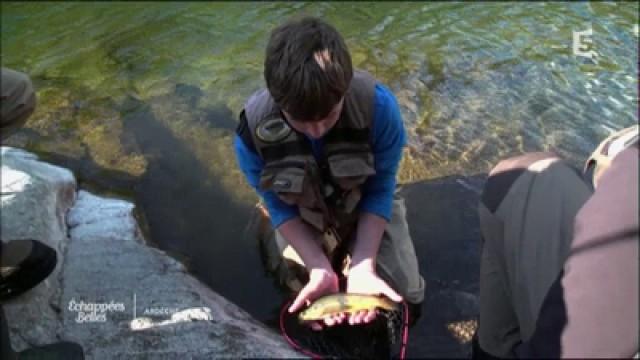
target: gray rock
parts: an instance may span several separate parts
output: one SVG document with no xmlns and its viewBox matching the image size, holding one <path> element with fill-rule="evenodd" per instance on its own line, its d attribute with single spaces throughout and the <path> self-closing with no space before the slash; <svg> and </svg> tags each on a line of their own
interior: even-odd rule
<svg viewBox="0 0 640 360">
<path fill-rule="evenodd" d="M 75 192 L 75 179 L 68 170 L 39 162 L 35 155 L 16 149 L 2 148 L 2 237 L 38 239 L 59 250 L 59 263 L 54 274 L 23 296 L 3 305 L 7 316 L 14 350 L 64 340 L 75 341 L 83 346 L 87 358 L 103 359 L 122 358 L 191 358 L 302 357 L 286 344 L 279 335 L 268 329 L 241 309 L 220 296 L 189 274 L 184 266 L 161 251 L 145 244 L 132 212 L 135 205 L 122 200 L 101 198 L 85 191 Z"/>
<path fill-rule="evenodd" d="M 28 238 L 39 240 L 50 246 L 59 250 L 64 245 L 66 237 L 66 229 L 65 214 L 75 201 L 76 180 L 69 170 L 39 161 L 36 155 L 15 148 L 1 147 L 2 165 L 2 194 L 1 198 L 2 210 L 1 234 L 4 241 Z"/>
<path fill-rule="evenodd" d="M 35 155 L 18 149 L 1 147 L 1 215 L 0 219 L 2 240 L 34 239 L 42 242 L 57 250 L 59 261 L 53 273 L 44 281 L 19 299 L 7 303 L 4 307 L 11 332 L 20 335 L 11 337 L 14 349 L 23 349 L 29 344 L 43 344 L 55 341 L 60 323 L 57 309 L 60 293 L 60 278 L 61 262 L 67 241 L 65 218 L 67 212 L 75 200 L 76 181 L 72 173 L 66 169 L 40 162 Z"/>
<path fill-rule="evenodd" d="M 274 333 L 266 329 L 242 310 L 219 296 L 188 274 L 184 266 L 158 250 L 145 245 L 132 215 L 133 204 L 120 200 L 102 198 L 80 190 L 77 202 L 69 213 L 70 241 L 64 273 L 63 310 L 63 337 L 81 343 L 90 357 L 100 358 L 148 356 L 168 358 L 187 356 L 196 358 L 245 357 L 287 357 L 298 356 Z M 112 307 L 104 311 L 91 311 L 90 307 L 98 304 Z"/>
</svg>

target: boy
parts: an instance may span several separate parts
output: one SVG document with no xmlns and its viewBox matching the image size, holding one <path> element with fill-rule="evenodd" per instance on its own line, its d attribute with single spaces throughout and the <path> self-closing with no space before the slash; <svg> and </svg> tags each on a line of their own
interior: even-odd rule
<svg viewBox="0 0 640 360">
<path fill-rule="evenodd" d="M 381 294 L 395 301 L 405 299 L 417 310 L 424 297 L 424 281 L 419 273 L 417 260 L 405 217 L 404 201 L 395 194 L 396 176 L 406 138 L 398 106 L 392 93 L 367 73 L 353 70 L 350 55 L 340 34 L 330 25 L 316 18 L 302 18 L 282 25 L 273 31 L 267 45 L 264 72 L 267 88 L 254 93 L 247 102 L 241 114 L 234 143 L 239 165 L 251 186 L 255 188 L 265 203 L 275 234 L 267 245 L 282 255 L 280 264 L 288 270 L 303 266 L 308 273 L 309 280 L 300 290 L 288 311 L 294 312 L 321 296 L 339 291 L 337 270 L 344 264 L 348 293 Z M 375 311 L 352 314 L 348 319 L 350 324 L 366 323 L 375 319 Z M 343 322 L 346 318 L 343 314 L 324 319 L 327 326 Z M 346 252 L 351 253 L 347 264 L 341 263 Z"/>
</svg>

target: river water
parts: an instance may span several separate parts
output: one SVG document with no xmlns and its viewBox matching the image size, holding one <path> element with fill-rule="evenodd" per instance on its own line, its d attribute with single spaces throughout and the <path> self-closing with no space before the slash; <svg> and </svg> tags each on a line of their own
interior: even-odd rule
<svg viewBox="0 0 640 360">
<path fill-rule="evenodd" d="M 263 85 L 262 68 L 263 54 L 269 31 L 288 17 L 305 14 L 319 16 L 334 24 L 345 38 L 356 67 L 368 70 L 396 93 L 409 136 L 409 145 L 398 176 L 402 183 L 413 183 L 455 175 L 485 174 L 498 159 L 526 151 L 553 150 L 578 166 L 597 143 L 612 131 L 638 122 L 638 4 L 634 2 L 551 3 L 357 2 L 304 3 L 250 2 L 12 3 L 2 1 L 2 65 L 30 74 L 38 91 L 38 108 L 25 127 L 7 143 L 25 147 L 52 161 L 73 168 L 82 186 L 134 199 L 150 241 L 184 261 L 206 283 L 266 323 L 273 323 L 282 297 L 264 271 L 256 242 L 244 233 L 256 197 L 238 171 L 230 145 L 239 112 L 246 97 Z M 595 58 L 574 52 L 574 39 Z M 590 29 L 590 38 L 574 37 Z"/>
</svg>

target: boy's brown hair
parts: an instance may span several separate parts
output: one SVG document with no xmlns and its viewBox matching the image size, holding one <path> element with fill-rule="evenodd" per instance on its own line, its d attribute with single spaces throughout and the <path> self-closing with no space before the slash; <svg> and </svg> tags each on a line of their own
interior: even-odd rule
<svg viewBox="0 0 640 360">
<path fill-rule="evenodd" d="M 264 75 L 267 87 L 274 101 L 297 121 L 307 122 L 320 120 L 327 116 L 336 104 L 341 100 L 348 88 L 353 75 L 351 56 L 342 37 L 335 28 L 319 19 L 311 17 L 289 21 L 273 30 L 267 45 L 264 66 Z"/>
</svg>

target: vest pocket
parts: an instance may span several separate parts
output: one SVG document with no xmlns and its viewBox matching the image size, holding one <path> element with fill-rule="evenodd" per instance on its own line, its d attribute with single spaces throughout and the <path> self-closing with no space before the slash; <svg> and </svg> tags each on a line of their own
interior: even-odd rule
<svg viewBox="0 0 640 360">
<path fill-rule="evenodd" d="M 340 154 L 336 154 L 329 157 L 328 160 L 330 171 L 333 178 L 340 187 L 346 190 L 353 189 L 359 186 L 365 182 L 367 177 L 375 174 L 373 155 L 367 151 L 362 153 Z"/>
<path fill-rule="evenodd" d="M 312 207 L 316 206 L 315 193 L 313 190 L 311 181 L 305 173 L 304 169 L 297 167 L 275 168 L 265 167 L 261 173 L 260 184 L 261 189 L 275 192 L 281 200 L 290 205 L 297 205 L 301 207 Z"/>
</svg>

